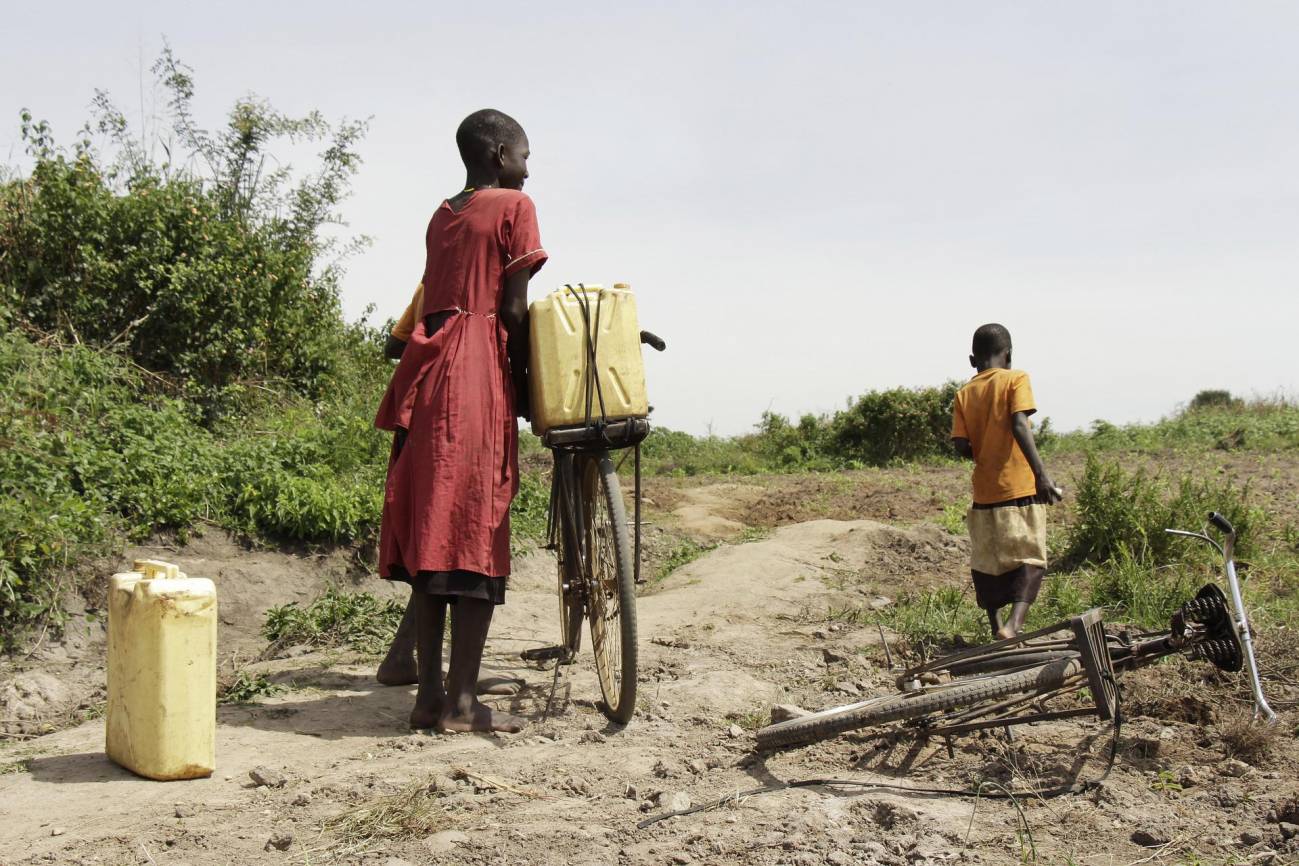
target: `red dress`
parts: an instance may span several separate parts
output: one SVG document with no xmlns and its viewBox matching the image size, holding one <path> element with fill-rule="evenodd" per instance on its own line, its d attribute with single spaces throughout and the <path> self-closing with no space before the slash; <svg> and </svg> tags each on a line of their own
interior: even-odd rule
<svg viewBox="0 0 1299 866">
<path fill-rule="evenodd" d="M 381 527 L 379 566 L 382 577 L 412 581 L 418 574 L 467 572 L 488 577 L 506 577 L 510 571 L 509 508 L 518 487 L 516 402 L 506 347 L 507 335 L 498 318 L 505 277 L 527 267 L 535 273 L 548 258 L 541 246 L 535 208 L 529 196 L 511 189 L 488 189 L 474 192 L 458 213 L 445 201 L 431 218 L 427 231 L 422 319 L 441 313 L 445 319 L 430 337 L 423 324 L 417 325 L 388 386 L 374 423 L 381 429 L 405 432 L 404 443 L 394 449 L 388 471 Z"/>
</svg>

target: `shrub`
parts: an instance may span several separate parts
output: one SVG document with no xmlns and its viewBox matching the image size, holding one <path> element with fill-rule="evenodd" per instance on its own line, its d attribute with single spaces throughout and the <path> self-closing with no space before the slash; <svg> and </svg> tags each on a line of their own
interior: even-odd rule
<svg viewBox="0 0 1299 866">
<path fill-rule="evenodd" d="M 938 388 L 897 388 L 885 391 L 873 391 L 861 396 L 848 410 L 836 414 L 830 422 L 829 449 L 841 461 L 855 460 L 872 465 L 949 455 L 953 403 L 960 385 L 950 382 Z"/>
<path fill-rule="evenodd" d="M 1226 390 L 1202 390 L 1195 395 L 1188 406 L 1188 411 L 1194 411 L 1208 409 L 1236 408 L 1242 405 L 1242 401 L 1233 398 L 1230 392 Z"/>
<path fill-rule="evenodd" d="M 1219 511 L 1231 521 L 1237 532 L 1237 551 L 1244 556 L 1252 550 L 1254 532 L 1261 515 L 1248 505 L 1248 487 L 1237 488 L 1229 482 L 1216 483 L 1186 475 L 1170 485 L 1142 470 L 1126 472 L 1117 461 L 1105 461 L 1089 453 L 1082 475 L 1076 483 L 1076 521 L 1070 526 L 1064 559 L 1067 565 L 1101 564 L 1128 559 L 1142 566 L 1159 565 L 1186 548 L 1186 542 L 1163 532 L 1167 528 L 1195 529 L 1204 525 L 1208 511 Z"/>
<path fill-rule="evenodd" d="M 194 127 L 192 116 L 193 83 L 188 69 L 165 50 L 153 70 L 170 99 L 171 139 L 167 163 L 152 162 L 106 94 L 97 96 L 95 124 L 116 150 L 113 160 L 99 155 L 86 134 L 71 154 L 56 147 L 48 125 L 23 114 L 22 136 L 35 163 L 29 177 L 0 184 L 0 295 L 20 318 L 41 329 L 96 346 L 121 346 L 140 366 L 172 377 L 212 413 L 249 383 L 281 381 L 311 397 L 326 394 L 344 335 L 338 297 L 338 266 L 328 258 L 331 246 L 319 233 L 324 224 L 337 221 L 336 209 L 359 162 L 354 150 L 365 125 L 348 122 L 332 126 L 315 114 L 293 119 L 250 97 L 235 102 L 224 128 L 213 135 Z M 317 168 L 295 181 L 288 169 L 262 170 L 275 143 L 324 141 Z M 203 166 L 205 174 L 178 167 Z"/>
</svg>

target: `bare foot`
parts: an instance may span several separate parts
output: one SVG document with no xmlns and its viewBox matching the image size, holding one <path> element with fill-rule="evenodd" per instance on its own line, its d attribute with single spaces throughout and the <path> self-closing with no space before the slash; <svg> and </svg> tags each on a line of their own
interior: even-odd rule
<svg viewBox="0 0 1299 866">
<path fill-rule="evenodd" d="M 426 730 L 440 727 L 440 718 L 442 714 L 442 700 L 430 701 L 423 705 L 418 700 L 411 713 L 409 720 L 410 728 L 414 730 Z"/>
<path fill-rule="evenodd" d="M 416 662 L 413 656 L 395 658 L 391 655 L 384 659 L 378 668 L 376 678 L 379 683 L 386 686 L 400 686 L 416 684 L 418 680 L 418 672 Z"/>
<path fill-rule="evenodd" d="M 477 694 L 484 695 L 498 695 L 511 696 L 519 693 L 525 684 L 523 680 L 515 677 L 503 676 L 487 676 L 479 679 L 476 685 Z"/>
<path fill-rule="evenodd" d="M 1004 626 L 997 630 L 995 636 L 997 640 L 1003 640 L 1013 638 L 1017 636 L 1017 631 L 1009 626 Z"/>
<path fill-rule="evenodd" d="M 438 729 L 449 732 L 495 731 L 514 733 L 521 731 L 525 724 L 524 719 L 505 713 L 496 711 L 484 704 L 476 701 L 468 713 L 450 713 L 442 715 L 438 723 Z"/>
</svg>

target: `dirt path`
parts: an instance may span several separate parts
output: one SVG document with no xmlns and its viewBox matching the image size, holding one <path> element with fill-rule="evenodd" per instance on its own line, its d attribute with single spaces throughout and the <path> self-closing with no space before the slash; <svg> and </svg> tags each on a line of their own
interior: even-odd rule
<svg viewBox="0 0 1299 866">
<path fill-rule="evenodd" d="M 524 692 L 498 701 L 532 720 L 519 736 L 412 736 L 405 726 L 412 690 L 377 686 L 372 661 L 344 653 L 316 653 L 260 665 L 289 691 L 256 704 L 220 708 L 217 773 L 208 780 L 166 784 L 141 780 L 107 762 L 102 753 L 102 721 L 93 721 L 1 751 L 0 760 L 26 759 L 26 771 L 0 775 L 0 864 L 70 863 L 81 864 L 369 863 L 598 864 L 718 863 L 791 864 L 1021 862 L 1035 845 L 1039 862 L 1104 864 L 1173 863 L 1188 844 L 1218 859 L 1250 856 L 1281 842 L 1267 816 L 1296 794 L 1294 756 L 1262 768 L 1224 764 L 1196 724 L 1135 719 L 1125 728 L 1119 765 L 1097 793 L 1054 800 L 1024 800 L 1031 844 L 1015 808 L 1003 801 L 921 796 L 879 788 L 803 788 L 758 796 L 637 830 L 637 822 L 673 804 L 702 803 L 773 782 L 832 776 L 885 784 L 965 787 L 983 776 L 1006 782 L 1098 775 L 1109 735 L 1094 723 L 1060 723 L 1026 729 L 1012 745 L 997 737 L 968 737 L 950 758 L 941 744 L 861 735 L 769 756 L 752 752 L 752 732 L 775 702 L 824 707 L 889 688 L 877 629 L 829 617 L 830 610 L 867 606 L 883 591 L 892 596 L 914 582 L 961 581 L 962 542 L 931 525 L 902 529 L 870 521 L 821 520 L 780 527 L 763 540 L 723 546 L 680 569 L 639 603 L 642 683 L 637 718 L 623 731 L 608 725 L 592 704 L 600 693 L 588 658 L 565 670 L 552 703 L 553 674 L 518 662 L 520 649 L 554 641 L 553 562 L 538 552 L 520 563 L 488 648 L 488 667 L 525 678 Z M 371 814 L 432 783 L 437 794 L 412 797 L 427 813 L 404 812 L 413 829 L 398 838 L 365 841 L 328 822 Z M 283 787 L 255 787 L 248 772 L 262 765 L 285 775 Z M 1138 830 L 1164 834 L 1164 857 L 1131 841 Z M 242 618 L 255 621 L 264 607 L 250 596 Z M 1241 833 L 1258 833 L 1258 844 L 1241 845 Z"/>
</svg>

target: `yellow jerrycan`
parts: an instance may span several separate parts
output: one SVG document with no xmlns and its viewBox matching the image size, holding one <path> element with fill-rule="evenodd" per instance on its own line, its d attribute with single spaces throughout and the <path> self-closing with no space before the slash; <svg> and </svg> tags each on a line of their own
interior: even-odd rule
<svg viewBox="0 0 1299 866">
<path fill-rule="evenodd" d="M 213 582 L 207 578 L 189 578 L 173 564 L 150 560 L 136 560 L 132 571 L 113 575 L 109 580 L 106 751 L 109 759 L 139 775 L 156 780 L 175 780 L 208 777 L 215 768 L 217 598 Z"/>
<path fill-rule="evenodd" d="M 533 432 L 539 436 L 552 429 L 577 426 L 603 419 L 609 421 L 648 416 L 648 405 L 635 297 L 627 284 L 615 284 L 612 289 L 583 284 L 565 286 L 530 305 L 530 391 Z"/>
</svg>

